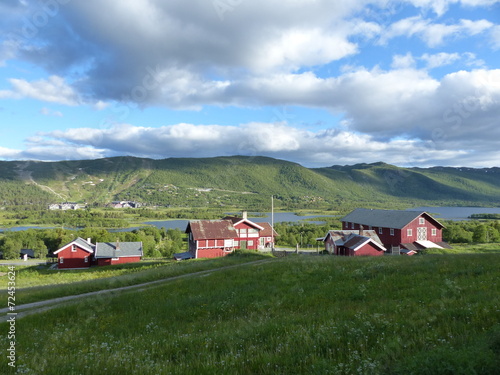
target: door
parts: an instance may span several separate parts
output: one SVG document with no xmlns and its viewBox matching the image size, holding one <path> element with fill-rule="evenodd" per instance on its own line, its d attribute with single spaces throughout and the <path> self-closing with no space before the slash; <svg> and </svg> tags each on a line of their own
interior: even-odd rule
<svg viewBox="0 0 500 375">
<path fill-rule="evenodd" d="M 247 249 L 247 241 L 240 241 L 240 249 L 245 250 Z"/>
<path fill-rule="evenodd" d="M 427 240 L 427 228 L 425 227 L 418 227 L 417 230 L 417 240 L 423 241 Z"/>
</svg>

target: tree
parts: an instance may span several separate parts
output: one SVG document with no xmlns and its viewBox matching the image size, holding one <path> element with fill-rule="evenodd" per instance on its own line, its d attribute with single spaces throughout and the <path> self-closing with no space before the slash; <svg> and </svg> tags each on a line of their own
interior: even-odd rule
<svg viewBox="0 0 500 375">
<path fill-rule="evenodd" d="M 3 253 L 3 258 L 6 259 L 18 259 L 20 256 L 20 251 L 22 247 L 22 243 L 13 239 L 9 238 L 6 238 L 1 248 L 1 249 Z"/>
<path fill-rule="evenodd" d="M 47 246 L 45 244 L 43 240 L 37 240 L 33 247 L 34 255 L 37 258 L 42 258 L 46 256 L 48 252 Z"/>
</svg>

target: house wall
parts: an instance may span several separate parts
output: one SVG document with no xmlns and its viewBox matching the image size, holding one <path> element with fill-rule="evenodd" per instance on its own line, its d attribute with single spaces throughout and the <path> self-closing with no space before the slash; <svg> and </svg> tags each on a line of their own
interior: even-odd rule
<svg viewBox="0 0 500 375">
<path fill-rule="evenodd" d="M 97 259 L 97 265 L 100 266 L 111 265 L 129 263 L 140 262 L 142 257 L 138 256 L 136 257 L 119 257 L 118 260 L 112 260 L 112 258 L 101 258 Z"/>
<path fill-rule="evenodd" d="M 222 248 L 206 248 L 208 249 L 199 248 L 198 250 L 198 254 L 197 258 L 212 258 L 221 257 L 229 254 L 229 252 L 225 252 Z"/>
<path fill-rule="evenodd" d="M 355 256 L 382 256 L 384 255 L 384 251 L 383 251 L 378 248 L 372 243 L 367 243 L 357 250 L 354 253 Z"/>
<path fill-rule="evenodd" d="M 260 235 L 258 229 L 243 222 L 235 226 L 235 228 L 240 236 L 234 240 L 238 241 L 238 246 L 235 247 L 239 249 L 243 248 L 242 241 L 246 241 L 246 249 L 253 250 L 257 250 L 259 246 L 260 240 Z M 249 234 L 250 230 L 252 230 Z"/>
<path fill-rule="evenodd" d="M 57 253 L 58 259 L 58 268 L 62 269 L 73 268 L 85 268 L 90 267 L 91 263 L 92 254 L 82 249 L 77 246 L 76 251 L 72 251 L 72 246 L 74 245 L 70 245 Z M 85 258 L 86 256 L 89 262 L 85 262 Z M 63 259 L 63 263 L 61 263 L 61 258 Z"/>
</svg>

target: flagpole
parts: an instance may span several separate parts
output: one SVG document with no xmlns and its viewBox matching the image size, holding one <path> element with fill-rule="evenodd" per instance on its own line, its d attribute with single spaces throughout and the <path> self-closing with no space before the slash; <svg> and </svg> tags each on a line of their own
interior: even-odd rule
<svg viewBox="0 0 500 375">
<path fill-rule="evenodd" d="M 271 226 L 272 232 L 271 230 L 272 240 L 272 251 L 274 251 L 274 198 L 272 194 L 271 199 Z"/>
</svg>

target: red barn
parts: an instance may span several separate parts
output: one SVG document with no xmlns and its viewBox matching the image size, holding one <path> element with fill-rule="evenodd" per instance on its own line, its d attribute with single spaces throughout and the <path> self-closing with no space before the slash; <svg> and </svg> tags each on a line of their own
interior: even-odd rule
<svg viewBox="0 0 500 375">
<path fill-rule="evenodd" d="M 65 245 L 53 253 L 58 256 L 58 268 L 62 269 L 71 268 L 86 268 L 90 267 L 92 261 L 92 257 L 94 253 L 94 246 L 88 239 L 87 241 L 79 237 L 77 239 Z"/>
<path fill-rule="evenodd" d="M 323 240 L 325 243 L 325 248 L 331 255 L 350 256 L 382 256 L 387 249 L 382 244 L 375 231 L 371 230 L 356 231 L 352 230 L 343 230 L 339 231 L 333 230 L 328 232 Z"/>
<path fill-rule="evenodd" d="M 345 230 L 356 230 L 365 229 L 374 230 L 379 237 L 383 245 L 393 253 L 400 254 L 398 253 L 410 254 L 426 248 L 442 248 L 450 246 L 442 240 L 442 233 L 443 225 L 426 212 L 411 211 L 364 209 L 360 208 L 353 211 L 342 219 L 342 228 Z"/>
</svg>

